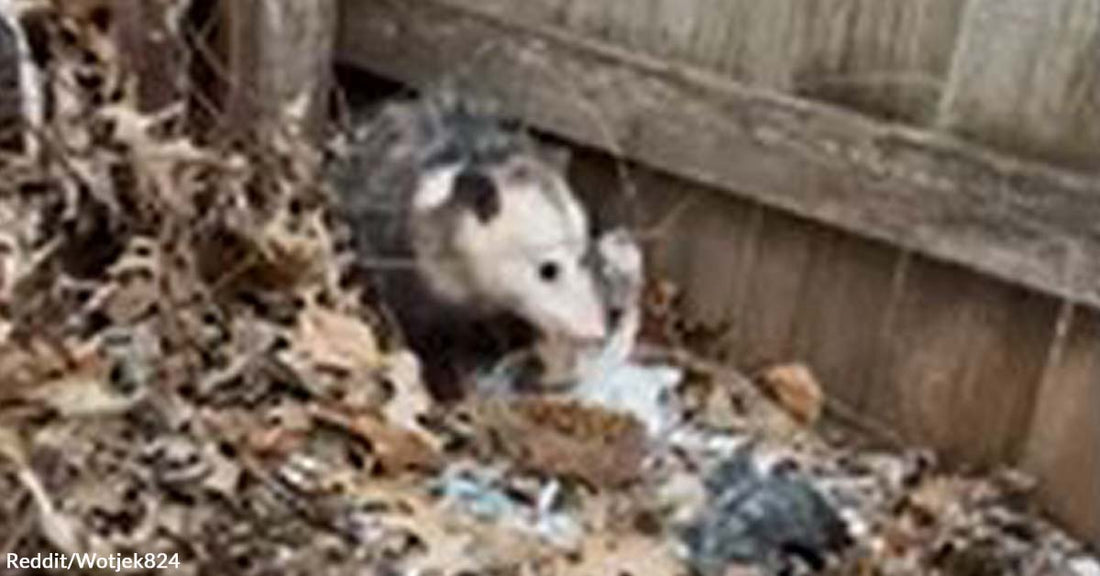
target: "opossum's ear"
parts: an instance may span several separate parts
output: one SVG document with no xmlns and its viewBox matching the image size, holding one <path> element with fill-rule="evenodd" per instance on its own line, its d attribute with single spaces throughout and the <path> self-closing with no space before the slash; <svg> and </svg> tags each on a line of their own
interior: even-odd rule
<svg viewBox="0 0 1100 576">
<path fill-rule="evenodd" d="M 496 216 L 501 208 L 500 193 L 495 183 L 489 176 L 475 169 L 467 169 L 458 174 L 454 180 L 452 194 L 454 201 L 460 206 L 469 207 L 482 223 L 486 223 Z"/>
<path fill-rule="evenodd" d="M 556 145 L 548 144 L 543 146 L 541 156 L 545 162 L 563 174 L 568 171 L 572 156 L 571 150 L 562 145 Z"/>
</svg>

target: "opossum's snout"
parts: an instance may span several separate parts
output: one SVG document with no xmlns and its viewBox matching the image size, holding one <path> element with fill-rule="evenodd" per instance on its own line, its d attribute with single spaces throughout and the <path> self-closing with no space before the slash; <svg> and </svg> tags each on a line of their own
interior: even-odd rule
<svg viewBox="0 0 1100 576">
<path fill-rule="evenodd" d="M 606 309 L 597 289 L 597 285 L 589 270 L 585 266 L 577 264 L 568 265 L 554 260 L 548 260 L 538 264 L 536 287 L 525 294 L 520 304 L 523 314 L 540 327 L 545 332 L 579 342 L 597 342 L 606 338 L 609 332 Z"/>
</svg>

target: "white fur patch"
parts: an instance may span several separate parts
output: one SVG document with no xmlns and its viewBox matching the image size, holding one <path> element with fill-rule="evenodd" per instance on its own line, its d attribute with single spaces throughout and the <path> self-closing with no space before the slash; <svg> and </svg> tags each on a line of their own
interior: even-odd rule
<svg viewBox="0 0 1100 576">
<path fill-rule="evenodd" d="M 452 196 L 454 181 L 462 166 L 449 166 L 428 172 L 422 175 L 413 199 L 412 206 L 415 211 L 427 212 L 443 206 Z"/>
<path fill-rule="evenodd" d="M 582 339 L 601 339 L 607 333 L 604 312 L 592 271 L 585 263 L 588 246 L 586 213 L 571 195 L 545 189 L 547 185 L 566 187 L 559 179 L 551 184 L 533 179 L 503 191 L 501 212 L 485 226 L 470 216 L 460 228 L 457 240 L 460 249 L 469 254 L 472 278 L 496 300 L 509 303 L 517 313 L 535 323 L 544 331 Z M 540 266 L 551 262 L 560 272 L 556 280 L 548 281 L 540 276 Z"/>
<path fill-rule="evenodd" d="M 586 259 L 589 249 L 587 214 L 558 173 L 546 166 L 528 161 L 524 164 L 503 164 L 488 169 L 488 174 L 498 186 L 500 197 L 499 211 L 483 223 L 471 209 L 458 211 L 454 236 L 445 239 L 454 243 L 437 258 L 427 257 L 420 260 L 421 271 L 435 291 L 444 298 L 511 312 L 535 325 L 545 334 L 554 333 L 567 338 L 587 341 L 604 339 L 607 329 L 604 308 L 593 272 Z M 422 214 L 436 210 L 453 200 L 453 185 L 463 166 L 449 166 L 430 171 L 422 176 L 411 203 L 413 211 Z M 553 267 L 553 278 L 542 273 L 549 266 Z"/>
<path fill-rule="evenodd" d="M 572 205 L 560 206 L 534 185 L 507 190 L 502 196 L 502 206 L 500 214 L 486 225 L 473 224 L 461 237 L 478 253 L 503 255 L 508 252 L 512 257 L 536 259 L 540 256 L 554 256 L 565 257 L 575 254 L 580 256 L 586 248 L 586 230 L 587 224 L 583 211 Z M 474 264 L 495 267 L 493 261 L 483 260 Z"/>
</svg>

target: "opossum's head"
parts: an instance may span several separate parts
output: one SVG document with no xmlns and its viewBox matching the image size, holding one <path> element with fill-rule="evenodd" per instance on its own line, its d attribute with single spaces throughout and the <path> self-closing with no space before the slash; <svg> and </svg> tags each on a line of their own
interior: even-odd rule
<svg viewBox="0 0 1100 576">
<path fill-rule="evenodd" d="M 435 291 L 454 302 L 474 304 L 510 312 L 535 325 L 544 334 L 580 340 L 599 340 L 607 334 L 606 314 L 589 259 L 591 251 L 587 215 L 556 168 L 530 155 L 522 154 L 493 163 L 448 166 L 424 174 L 412 207 L 422 217 L 413 219 L 418 265 Z"/>
</svg>

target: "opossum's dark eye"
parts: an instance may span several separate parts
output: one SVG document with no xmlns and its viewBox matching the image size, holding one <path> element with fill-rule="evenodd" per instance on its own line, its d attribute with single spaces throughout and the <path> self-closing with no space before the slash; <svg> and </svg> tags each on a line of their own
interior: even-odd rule
<svg viewBox="0 0 1100 576">
<path fill-rule="evenodd" d="M 541 264 L 538 271 L 541 279 L 546 282 L 553 282 L 557 280 L 560 275 L 560 266 L 554 262 L 546 262 Z"/>
<path fill-rule="evenodd" d="M 625 310 L 621 307 L 616 306 L 609 309 L 607 315 L 608 324 L 615 326 L 619 325 L 625 315 Z"/>
</svg>

